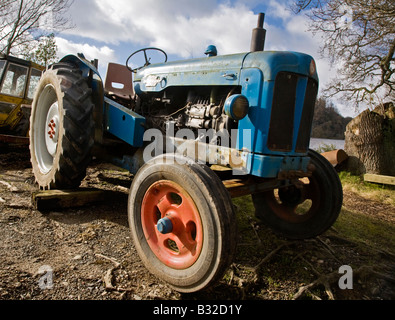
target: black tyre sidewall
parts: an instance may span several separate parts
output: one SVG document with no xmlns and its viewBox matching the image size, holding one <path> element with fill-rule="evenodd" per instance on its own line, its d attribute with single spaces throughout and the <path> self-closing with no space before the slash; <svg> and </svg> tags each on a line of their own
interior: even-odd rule
<svg viewBox="0 0 395 320">
<path fill-rule="evenodd" d="M 216 193 L 208 181 L 205 172 L 201 170 L 197 164 L 165 164 L 153 162 L 142 167 L 134 179 L 130 190 L 128 207 L 130 228 L 136 248 L 142 260 L 146 266 L 153 274 L 167 282 L 177 290 L 183 292 L 192 292 L 200 290 L 215 282 L 221 276 L 228 265 L 234 250 L 233 245 L 236 242 L 228 240 L 236 234 L 229 234 L 231 231 L 221 217 L 225 208 L 220 197 L 213 197 Z M 141 216 L 141 208 L 142 200 L 148 188 L 155 182 L 161 180 L 169 180 L 178 184 L 188 193 L 195 203 L 200 215 L 203 231 L 203 245 L 199 258 L 191 267 L 181 270 L 171 268 L 162 263 L 151 250 L 146 240 L 142 229 Z"/>
<path fill-rule="evenodd" d="M 336 172 L 327 160 L 315 152 L 308 152 L 311 158 L 311 162 L 315 167 L 312 177 L 316 183 L 314 185 L 318 188 L 319 196 L 319 206 L 316 210 L 315 214 L 307 220 L 299 223 L 293 223 L 282 219 L 272 210 L 271 206 L 267 203 L 263 194 L 253 194 L 252 197 L 254 203 L 256 216 L 261 220 L 276 233 L 290 239 L 304 239 L 316 237 L 324 232 L 334 224 L 340 212 L 342 201 L 342 191 L 341 184 Z"/>
</svg>

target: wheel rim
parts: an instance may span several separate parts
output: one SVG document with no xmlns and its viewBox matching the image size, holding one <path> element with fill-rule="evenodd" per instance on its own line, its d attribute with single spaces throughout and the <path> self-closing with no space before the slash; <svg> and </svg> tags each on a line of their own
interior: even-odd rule
<svg viewBox="0 0 395 320">
<path fill-rule="evenodd" d="M 181 186 L 171 181 L 164 180 L 156 182 L 149 187 L 144 196 L 142 204 L 141 217 L 143 231 L 147 242 L 152 251 L 161 262 L 170 267 L 176 269 L 185 269 L 193 265 L 197 260 L 201 252 L 203 241 L 203 230 L 199 212 L 194 202 L 186 191 Z"/>
<path fill-rule="evenodd" d="M 320 190 L 320 186 L 314 177 L 310 177 L 309 179 L 304 179 L 300 181 L 304 184 L 298 188 L 294 186 L 289 187 L 290 189 L 283 191 L 282 190 L 266 192 L 265 195 L 265 200 L 276 215 L 283 220 L 292 223 L 301 223 L 310 219 L 318 213 L 320 207 L 322 190 Z"/>
<path fill-rule="evenodd" d="M 41 93 L 38 101 L 36 107 L 37 108 L 34 115 L 34 119 L 33 128 L 36 128 L 33 133 L 34 143 L 34 151 L 38 166 L 42 173 L 48 173 L 52 168 L 53 164 L 53 160 L 55 156 L 58 144 L 59 136 L 60 117 L 59 112 L 59 106 L 55 89 L 52 85 L 48 84 Z"/>
</svg>

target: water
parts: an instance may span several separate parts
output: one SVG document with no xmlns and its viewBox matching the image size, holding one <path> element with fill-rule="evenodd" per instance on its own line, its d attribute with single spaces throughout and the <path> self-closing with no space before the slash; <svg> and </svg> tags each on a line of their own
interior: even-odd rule
<svg viewBox="0 0 395 320">
<path fill-rule="evenodd" d="M 326 139 L 316 138 L 311 138 L 310 141 L 310 149 L 316 150 L 317 149 L 321 146 L 328 145 L 334 145 L 336 149 L 344 149 L 345 140 Z"/>
</svg>

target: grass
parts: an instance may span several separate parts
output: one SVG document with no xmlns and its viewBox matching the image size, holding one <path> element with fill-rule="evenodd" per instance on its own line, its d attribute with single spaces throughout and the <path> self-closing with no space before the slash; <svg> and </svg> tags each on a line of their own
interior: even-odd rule
<svg viewBox="0 0 395 320">
<path fill-rule="evenodd" d="M 383 249 L 391 252 L 395 246 L 395 225 L 384 221 L 379 220 L 361 213 L 347 210 L 343 208 L 342 211 L 334 225 L 335 230 L 343 237 L 357 243 L 368 245 L 377 249 Z"/>
<path fill-rule="evenodd" d="M 361 195 L 366 198 L 377 201 L 394 206 L 395 206 L 395 187 L 393 186 L 378 184 L 371 183 L 365 182 L 361 176 L 353 175 L 347 172 L 342 171 L 344 172 L 340 172 L 339 176 L 342 182 L 343 190 L 348 190 Z"/>
<path fill-rule="evenodd" d="M 332 229 L 341 237 L 362 246 L 369 246 L 381 250 L 393 252 L 395 247 L 395 224 L 390 221 L 380 219 L 374 214 L 377 209 L 381 215 L 392 214 L 384 210 L 395 210 L 395 188 L 365 182 L 359 176 L 355 176 L 342 171 L 339 175 L 344 189 L 356 193 L 362 202 L 359 206 L 343 207 L 339 216 Z M 239 234 L 242 235 L 243 248 L 239 254 L 239 258 L 244 259 L 250 259 L 251 265 L 260 260 L 253 257 L 261 257 L 264 253 L 262 248 L 273 248 L 283 240 L 271 234 L 270 229 L 265 229 L 254 216 L 254 207 L 250 196 L 233 199 L 235 205 L 237 210 L 237 215 L 239 230 Z M 369 209 L 373 214 L 366 214 L 364 205 L 371 206 Z M 385 204 L 384 207 L 374 207 L 381 204 Z M 253 231 L 254 225 L 258 226 L 255 232 Z M 364 199 L 367 199 L 366 204 Z"/>
<path fill-rule="evenodd" d="M 394 215 L 395 211 L 395 187 L 365 182 L 362 177 L 345 172 L 341 172 L 339 176 L 342 182 L 343 190 L 352 192 L 364 199 L 370 200 L 375 202 L 366 202 L 366 208 L 355 209 L 349 210 L 343 207 L 341 213 L 333 227 L 343 236 L 355 242 L 365 244 L 373 247 L 377 249 L 383 249 L 387 251 L 393 252 L 395 247 L 395 224 L 378 218 L 374 214 L 367 215 L 366 211 L 370 210 L 378 214 Z M 386 206 L 379 206 L 382 204 Z"/>
<path fill-rule="evenodd" d="M 379 247 L 395 248 L 395 224 L 378 219 L 373 215 L 367 215 L 363 212 L 363 208 L 349 210 L 343 207 L 338 219 L 334 225 L 334 227 L 341 235 L 354 241 L 359 240 L 366 242 Z M 342 182 L 343 190 L 347 190 L 357 194 L 360 198 L 371 200 L 383 204 L 388 205 L 389 210 L 395 210 L 395 188 L 391 186 L 386 186 L 374 184 L 366 182 L 359 176 L 352 175 L 346 172 L 341 172 L 339 176 Z M 263 237 L 258 240 L 257 235 L 253 232 L 243 232 L 251 229 L 255 221 L 259 221 L 255 218 L 254 211 L 254 207 L 250 196 L 233 199 L 235 205 L 238 213 L 238 222 L 239 228 L 244 237 L 243 241 L 247 243 L 253 243 L 257 241 L 270 241 L 271 237 Z M 367 205 L 374 205 L 374 203 L 366 202 Z M 381 207 L 376 210 L 383 210 Z"/>
<path fill-rule="evenodd" d="M 319 237 L 312 239 L 289 241 L 281 236 L 277 235 L 255 217 L 251 195 L 232 199 L 235 206 L 238 229 L 237 237 L 238 241 L 237 252 L 232 266 L 227 272 L 223 280 L 228 284 L 229 295 L 234 298 L 253 299 L 292 299 L 301 287 L 310 284 L 321 276 L 335 274 L 341 265 L 350 265 L 355 270 L 369 270 L 373 267 L 382 272 L 395 253 L 395 223 L 383 219 L 387 214 L 386 210 L 395 210 L 395 192 L 394 188 L 382 186 L 364 182 L 359 176 L 353 176 L 344 172 L 339 174 L 344 189 L 356 193 L 355 198 L 353 193 L 345 191 L 345 201 L 340 214 L 333 227 Z M 372 287 L 364 271 L 360 271 L 356 276 L 355 290 L 346 292 L 341 290 L 337 290 L 337 277 L 331 285 L 337 299 L 359 299 L 367 294 L 366 290 Z M 305 292 L 302 299 L 328 298 L 324 285 L 317 285 Z M 375 210 L 381 210 L 380 217 L 375 214 Z"/>
</svg>

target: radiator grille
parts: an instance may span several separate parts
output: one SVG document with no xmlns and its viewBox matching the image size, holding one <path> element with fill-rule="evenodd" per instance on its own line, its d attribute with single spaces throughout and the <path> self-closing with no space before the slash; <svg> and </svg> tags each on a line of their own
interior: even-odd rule
<svg viewBox="0 0 395 320">
<path fill-rule="evenodd" d="M 297 142 L 296 145 L 295 151 L 303 153 L 307 152 L 309 145 L 310 138 L 313 118 L 314 112 L 315 102 L 318 91 L 318 86 L 317 82 L 312 79 L 309 79 L 308 82 L 305 97 L 302 115 Z"/>
<path fill-rule="evenodd" d="M 274 90 L 274 94 L 271 113 L 271 117 L 268 138 L 268 149 L 275 151 L 291 151 L 292 147 L 293 132 L 294 118 L 294 114 L 298 76 L 295 74 L 283 72 L 279 72 L 276 78 Z"/>
<path fill-rule="evenodd" d="M 292 151 L 295 111 L 297 91 L 298 81 L 299 75 L 287 72 L 279 72 L 275 81 L 270 124 L 268 136 L 268 148 L 273 151 L 278 151 L 287 152 Z M 316 81 L 309 78 L 307 84 L 303 106 L 302 115 L 296 142 L 295 151 L 303 153 L 307 152 L 310 138 L 315 102 L 318 90 L 318 85 Z"/>
</svg>

